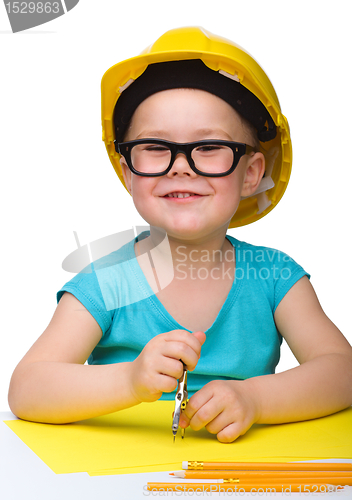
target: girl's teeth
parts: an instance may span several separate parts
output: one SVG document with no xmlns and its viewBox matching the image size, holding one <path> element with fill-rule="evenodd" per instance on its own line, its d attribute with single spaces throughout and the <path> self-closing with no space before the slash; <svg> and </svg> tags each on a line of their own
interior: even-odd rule
<svg viewBox="0 0 352 500">
<path fill-rule="evenodd" d="M 168 194 L 168 197 L 174 197 L 181 198 L 185 198 L 193 195 L 193 193 L 172 193 Z"/>
</svg>

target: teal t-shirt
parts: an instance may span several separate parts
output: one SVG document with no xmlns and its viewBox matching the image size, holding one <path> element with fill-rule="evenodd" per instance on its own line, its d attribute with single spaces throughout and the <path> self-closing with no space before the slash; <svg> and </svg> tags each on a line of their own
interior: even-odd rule
<svg viewBox="0 0 352 500">
<path fill-rule="evenodd" d="M 279 360 L 282 338 L 275 325 L 274 314 L 279 303 L 292 286 L 305 275 L 310 276 L 297 263 L 284 253 L 270 248 L 251 245 L 226 235 L 236 252 L 236 266 L 234 282 L 226 299 L 212 326 L 206 332 L 206 341 L 202 347 L 201 356 L 194 371 L 188 373 L 188 388 L 190 396 L 210 381 L 216 379 L 235 379 L 240 380 L 273 373 Z M 168 312 L 153 292 L 137 260 L 134 250 L 135 239 L 116 251 L 93 263 L 89 269 L 76 275 L 57 294 L 58 302 L 65 291 L 74 295 L 92 315 L 101 327 L 102 337 L 88 359 L 88 364 L 107 364 L 133 361 L 152 338 L 159 334 L 176 329 L 185 329 Z M 164 393 L 161 399 L 174 399 L 174 393 Z M 148 232 L 140 234 L 139 239 L 148 236 Z"/>
</svg>

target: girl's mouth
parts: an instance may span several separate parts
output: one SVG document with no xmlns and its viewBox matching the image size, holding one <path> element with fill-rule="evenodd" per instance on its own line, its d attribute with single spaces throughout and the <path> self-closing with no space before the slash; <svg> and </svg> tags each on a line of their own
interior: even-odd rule
<svg viewBox="0 0 352 500">
<path fill-rule="evenodd" d="M 198 194 L 187 192 L 174 192 L 166 195 L 163 197 L 172 200 L 183 200 L 185 199 L 194 200 L 194 199 L 202 197 L 203 196 Z"/>
</svg>

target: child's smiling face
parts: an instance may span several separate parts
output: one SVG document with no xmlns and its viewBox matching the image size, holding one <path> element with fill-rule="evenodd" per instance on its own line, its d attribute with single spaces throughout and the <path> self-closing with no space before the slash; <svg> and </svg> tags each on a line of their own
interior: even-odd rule
<svg viewBox="0 0 352 500">
<path fill-rule="evenodd" d="M 131 173 L 122 157 L 121 162 L 126 186 L 132 195 L 135 206 L 142 217 L 152 226 L 163 228 L 171 238 L 192 242 L 207 240 L 222 231 L 226 232 L 231 219 L 238 207 L 241 196 L 248 196 L 254 192 L 264 172 L 264 156 L 259 153 L 241 158 L 234 172 L 227 176 L 215 178 L 200 176 L 193 172 L 183 154 L 178 155 L 171 170 L 165 175 L 160 177 L 142 177 Z M 252 145 L 250 133 L 244 124 L 241 118 L 231 106 L 217 96 L 204 91 L 192 89 L 173 89 L 159 92 L 149 97 L 138 106 L 132 118 L 125 140 L 148 138 L 164 139 L 174 142 L 184 143 L 207 139 L 216 139 L 240 142 Z M 185 198 L 166 197 L 167 194 L 176 192 L 194 193 L 198 195 Z"/>
</svg>

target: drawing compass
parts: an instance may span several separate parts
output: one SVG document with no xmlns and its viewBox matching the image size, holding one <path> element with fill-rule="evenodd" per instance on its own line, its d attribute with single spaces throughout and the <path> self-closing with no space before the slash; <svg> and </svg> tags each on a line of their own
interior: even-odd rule
<svg viewBox="0 0 352 500">
<path fill-rule="evenodd" d="M 187 383 L 187 371 L 184 364 L 183 374 L 179 381 L 177 392 L 175 398 L 175 409 L 173 418 L 172 429 L 173 434 L 174 438 L 175 443 L 175 439 L 179 426 L 179 422 L 181 411 L 185 409 L 188 400 Z M 181 436 L 183 440 L 185 433 L 185 429 L 181 428 Z"/>
</svg>

